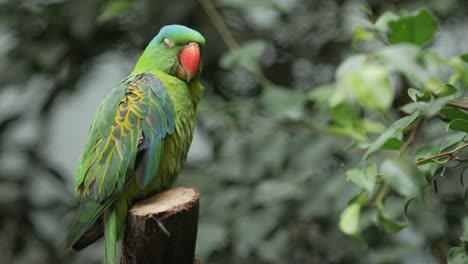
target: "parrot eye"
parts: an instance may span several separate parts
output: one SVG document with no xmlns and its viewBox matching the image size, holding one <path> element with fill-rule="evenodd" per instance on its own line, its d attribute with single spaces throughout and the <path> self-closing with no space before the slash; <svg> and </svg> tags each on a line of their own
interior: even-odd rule
<svg viewBox="0 0 468 264">
<path fill-rule="evenodd" d="M 163 41 L 164 47 L 167 48 L 172 48 L 174 46 L 174 42 L 169 39 L 165 38 Z"/>
</svg>

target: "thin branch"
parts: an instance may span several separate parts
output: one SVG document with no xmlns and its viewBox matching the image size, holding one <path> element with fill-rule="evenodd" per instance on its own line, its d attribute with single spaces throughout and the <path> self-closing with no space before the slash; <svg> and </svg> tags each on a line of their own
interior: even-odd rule
<svg viewBox="0 0 468 264">
<path fill-rule="evenodd" d="M 399 151 L 397 155 L 399 155 L 404 152 L 407 148 L 411 146 L 416 138 L 417 131 L 421 124 L 421 120 L 418 121 L 418 122 L 410 131 L 404 145 L 399 149 Z M 371 202 L 370 207 L 375 207 L 379 205 L 383 200 L 386 196 L 390 188 L 389 184 L 385 181 L 383 184 L 372 203 Z"/>
<path fill-rule="evenodd" d="M 443 264 L 447 264 L 448 255 L 447 252 L 448 251 L 447 246 L 448 242 L 443 240 L 446 240 L 446 238 L 441 238 L 432 243 L 432 247 L 437 257 L 440 261 L 439 263 Z"/>
<path fill-rule="evenodd" d="M 220 35 L 228 48 L 231 51 L 237 50 L 239 47 L 238 43 L 236 41 L 233 37 L 230 31 L 226 25 L 223 19 L 218 12 L 215 7 L 211 0 L 199 0 L 200 3 Z"/>
<path fill-rule="evenodd" d="M 468 143 L 466 143 L 452 150 L 440 153 L 423 159 L 418 160 L 416 163 L 417 164 L 421 164 L 427 161 L 437 158 L 447 156 L 449 156 L 467 147 L 468 147 Z"/>
<path fill-rule="evenodd" d="M 384 182 L 381 187 L 376 197 L 369 206 L 370 207 L 377 207 L 382 201 L 386 196 L 389 190 L 390 190 L 389 185 L 387 182 Z"/>
<path fill-rule="evenodd" d="M 405 151 L 408 147 L 412 145 L 416 137 L 417 131 L 422 122 L 419 120 L 417 124 L 412 128 L 404 145 L 400 148 L 399 153 L 401 153 Z"/>
<path fill-rule="evenodd" d="M 381 42 L 384 46 L 389 46 L 390 44 L 378 30 L 374 30 L 373 33 L 376 39 Z"/>
<path fill-rule="evenodd" d="M 450 161 L 450 158 L 448 158 L 444 161 L 444 165 L 442 170 L 440 174 L 441 177 L 444 177 L 446 169 L 447 169 L 449 161 Z"/>
<path fill-rule="evenodd" d="M 200 3 L 210 19 L 212 23 L 215 27 L 225 43 L 229 50 L 232 51 L 239 49 L 239 45 L 232 35 L 224 20 L 216 9 L 215 5 L 213 4 L 211 0 L 199 0 Z M 261 68 L 256 70 L 255 77 L 257 81 L 258 81 L 262 89 L 268 89 L 276 85 L 266 77 Z"/>
<path fill-rule="evenodd" d="M 460 103 L 455 102 L 453 101 L 449 101 L 447 104 L 447 105 L 457 108 L 467 111 L 468 111 L 468 105 Z"/>
</svg>

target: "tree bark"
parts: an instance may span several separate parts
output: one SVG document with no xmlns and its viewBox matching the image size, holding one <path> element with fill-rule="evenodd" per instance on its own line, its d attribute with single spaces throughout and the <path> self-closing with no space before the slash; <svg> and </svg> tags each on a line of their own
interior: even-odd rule
<svg viewBox="0 0 468 264">
<path fill-rule="evenodd" d="M 130 209 L 122 247 L 122 253 L 121 264 L 187 264 L 202 263 L 199 261 L 195 260 L 195 251 L 198 221 L 199 201 L 199 193 L 193 188 L 179 187 L 164 192 L 151 197 L 138 203 Z"/>
</svg>

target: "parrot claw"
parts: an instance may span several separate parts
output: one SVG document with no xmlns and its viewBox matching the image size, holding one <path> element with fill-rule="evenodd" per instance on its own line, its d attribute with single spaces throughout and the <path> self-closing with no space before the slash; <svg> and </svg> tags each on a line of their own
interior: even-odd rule
<svg viewBox="0 0 468 264">
<path fill-rule="evenodd" d="M 158 219 L 156 220 L 157 222 L 159 227 L 163 232 L 163 233 L 169 237 L 171 236 L 169 231 L 166 228 L 162 222 Z"/>
</svg>

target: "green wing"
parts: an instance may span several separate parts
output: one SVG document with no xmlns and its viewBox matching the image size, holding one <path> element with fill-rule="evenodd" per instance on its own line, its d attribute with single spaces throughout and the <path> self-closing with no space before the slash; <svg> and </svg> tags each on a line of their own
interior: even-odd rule
<svg viewBox="0 0 468 264">
<path fill-rule="evenodd" d="M 163 146 L 163 138 L 174 131 L 175 112 L 173 104 L 161 81 L 148 72 L 134 76 L 131 76 L 115 87 L 101 104 L 90 129 L 88 142 L 79 162 L 76 181 L 76 192 L 82 196 L 76 220 L 70 231 L 67 241 L 67 246 L 74 244 L 93 224 L 102 214 L 104 210 L 112 204 L 134 175 L 139 186 L 143 188 L 149 183 L 157 173 Z"/>
</svg>

